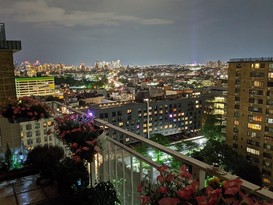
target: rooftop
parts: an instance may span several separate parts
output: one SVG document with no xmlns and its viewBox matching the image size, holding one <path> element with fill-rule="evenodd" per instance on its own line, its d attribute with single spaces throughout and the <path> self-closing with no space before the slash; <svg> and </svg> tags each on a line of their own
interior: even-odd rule
<svg viewBox="0 0 273 205">
<path fill-rule="evenodd" d="M 229 63 L 238 62 L 262 62 L 260 61 L 265 62 L 273 62 L 273 57 L 261 57 L 259 58 L 239 58 L 231 59 L 230 58 Z"/>
</svg>

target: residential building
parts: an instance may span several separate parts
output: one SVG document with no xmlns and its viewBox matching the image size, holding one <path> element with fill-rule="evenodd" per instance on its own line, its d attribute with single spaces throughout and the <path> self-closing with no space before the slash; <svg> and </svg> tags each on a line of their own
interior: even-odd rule
<svg viewBox="0 0 273 205">
<path fill-rule="evenodd" d="M 203 104 L 205 96 L 201 95 L 200 96 L 182 97 L 178 97 L 171 99 L 154 100 L 150 99 L 149 101 L 138 103 L 133 101 L 121 102 L 106 103 L 98 105 L 89 105 L 89 111 L 93 113 L 96 117 L 127 130 L 142 136 L 149 138 L 149 136 L 155 133 L 160 133 L 164 135 L 170 135 L 178 133 L 198 133 L 201 128 L 201 120 L 203 112 Z M 129 138 L 124 139 L 121 133 L 111 133 L 117 140 L 129 143 Z"/>
<path fill-rule="evenodd" d="M 226 143 L 231 146 L 239 153 L 246 157 L 246 158 L 259 167 L 262 172 L 264 186 L 273 187 L 273 104 L 273 58 L 250 58 L 246 59 L 232 59 L 229 61 L 228 80 L 227 111 Z"/>
<path fill-rule="evenodd" d="M 9 99 L 16 99 L 15 79 L 14 74 L 13 53 L 21 50 L 21 41 L 10 41 L 6 40 L 5 27 L 4 23 L 0 23 L 0 105 L 1 107 L 6 105 Z M 13 124 L 9 123 L 7 119 L 0 116 L 0 153 L 6 149 L 7 144 L 12 148 L 20 147 L 20 141 L 21 143 L 20 134 L 20 129 L 19 124 Z"/>
<path fill-rule="evenodd" d="M 22 148 L 29 150 L 33 148 L 38 145 L 47 145 L 45 144 L 52 145 L 59 145 L 60 141 L 56 138 L 54 128 L 54 119 L 52 116 L 51 118 L 45 119 L 41 119 L 37 121 L 33 121 L 21 122 L 20 125 L 20 135 L 22 139 Z"/>
<path fill-rule="evenodd" d="M 55 95 L 55 84 L 54 77 L 30 77 L 26 78 L 15 78 L 16 89 L 16 93 L 17 97 L 30 96 L 42 96 Z"/>
</svg>

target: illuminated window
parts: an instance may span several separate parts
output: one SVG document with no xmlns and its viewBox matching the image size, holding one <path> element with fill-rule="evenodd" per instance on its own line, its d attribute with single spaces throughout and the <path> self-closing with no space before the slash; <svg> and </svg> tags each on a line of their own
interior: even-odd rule
<svg viewBox="0 0 273 205">
<path fill-rule="evenodd" d="M 132 110 L 130 109 L 128 109 L 127 112 L 127 114 L 131 114 Z"/>
<path fill-rule="evenodd" d="M 251 120 L 259 122 L 262 122 L 263 117 L 261 116 L 257 116 L 250 115 L 249 114 L 248 119 Z"/>
<path fill-rule="evenodd" d="M 130 138 L 126 138 L 125 141 L 128 142 L 130 141 Z"/>
<path fill-rule="evenodd" d="M 266 114 L 273 114 L 273 109 L 266 109 Z"/>
<path fill-rule="evenodd" d="M 272 124 L 273 122 L 273 118 L 268 118 L 266 119 L 267 123 Z"/>
<path fill-rule="evenodd" d="M 168 125 L 165 125 L 164 128 L 168 128 Z"/>
<path fill-rule="evenodd" d="M 251 64 L 251 68 L 260 68 L 260 64 L 258 63 L 254 63 L 256 64 Z"/>
<path fill-rule="evenodd" d="M 224 104 L 222 103 L 216 103 L 215 102 L 214 107 L 220 109 L 224 109 Z"/>
<path fill-rule="evenodd" d="M 237 120 L 235 120 L 234 123 L 234 125 L 239 125 L 239 121 Z"/>
<path fill-rule="evenodd" d="M 269 179 L 265 178 L 262 179 L 263 183 L 270 184 L 271 182 Z"/>
<path fill-rule="evenodd" d="M 123 122 L 119 122 L 119 126 L 123 126 Z"/>
<path fill-rule="evenodd" d="M 250 128 L 256 130 L 261 130 L 261 125 L 258 124 L 248 123 L 248 128 Z"/>
<path fill-rule="evenodd" d="M 256 87 L 262 87 L 263 86 L 263 82 L 261 81 L 254 81 L 252 85 Z"/>
<path fill-rule="evenodd" d="M 273 73 L 271 72 L 269 73 L 268 74 L 268 78 L 273 78 Z"/>
<path fill-rule="evenodd" d="M 247 152 L 252 154 L 259 155 L 260 155 L 260 151 L 258 150 L 247 147 Z"/>
</svg>

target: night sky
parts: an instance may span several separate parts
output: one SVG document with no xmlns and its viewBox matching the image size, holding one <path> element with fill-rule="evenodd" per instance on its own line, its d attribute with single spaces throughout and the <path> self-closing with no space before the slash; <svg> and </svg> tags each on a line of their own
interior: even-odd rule
<svg viewBox="0 0 273 205">
<path fill-rule="evenodd" d="M 28 60 L 32 62 L 38 60 L 42 63 L 59 63 L 79 65 L 81 62 L 91 66 L 98 60 L 103 61 L 120 60 L 123 65 L 135 65 L 184 63 L 204 63 L 210 60 L 218 60 L 226 61 L 231 58 L 252 57 L 273 57 L 273 0 L 0 0 L 0 22 L 5 23 L 7 40 L 22 40 L 22 50 L 14 56 L 18 62 Z"/>
</svg>

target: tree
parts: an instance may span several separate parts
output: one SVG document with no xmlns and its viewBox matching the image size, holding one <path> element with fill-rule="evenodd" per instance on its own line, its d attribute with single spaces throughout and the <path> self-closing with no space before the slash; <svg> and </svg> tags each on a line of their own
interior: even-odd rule
<svg viewBox="0 0 273 205">
<path fill-rule="evenodd" d="M 258 185 L 262 185 L 261 177 L 261 173 L 258 167 L 254 166 L 243 157 L 239 155 L 239 154 L 226 144 L 222 142 L 215 140 L 209 140 L 204 148 L 200 151 L 194 151 L 192 155 L 191 156 L 199 160 L 209 164 L 217 164 L 221 167 L 226 171 L 232 172 L 233 174 L 237 175 L 246 180 L 256 184 Z"/>
<path fill-rule="evenodd" d="M 204 117 L 203 121 L 204 121 L 201 131 L 202 135 L 208 139 L 220 140 L 221 141 L 223 136 L 221 130 L 223 126 L 221 124 L 221 120 L 218 119 L 219 116 L 210 114 L 206 114 L 208 115 L 204 115 Z"/>
<path fill-rule="evenodd" d="M 146 144 L 141 144 L 137 146 L 136 145 L 135 150 L 147 157 L 152 158 L 154 157 L 156 162 L 160 163 L 164 162 L 161 159 L 163 152 L 157 149 L 153 148 Z M 168 147 L 170 146 L 170 142 L 167 138 L 167 137 L 161 134 L 157 133 L 156 133 L 152 135 L 150 139 L 151 140 L 164 146 Z M 151 156 L 150 157 L 149 152 L 153 153 L 153 156 Z"/>
</svg>

